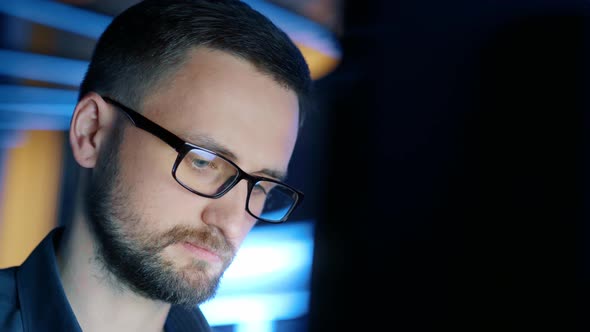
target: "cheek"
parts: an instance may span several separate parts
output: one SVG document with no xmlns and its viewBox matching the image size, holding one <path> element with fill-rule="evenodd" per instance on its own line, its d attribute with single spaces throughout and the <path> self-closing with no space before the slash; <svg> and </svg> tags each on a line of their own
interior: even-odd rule
<svg viewBox="0 0 590 332">
<path fill-rule="evenodd" d="M 235 248 L 240 248 L 245 239 L 252 229 L 256 224 L 256 218 L 251 218 L 248 214 L 248 219 L 243 221 L 243 225 L 240 230 L 233 239 L 228 239 L 232 244 Z"/>
<path fill-rule="evenodd" d="M 177 154 L 171 148 L 167 149 L 162 148 L 154 139 L 150 140 L 129 134 L 125 138 L 124 143 L 121 148 L 119 156 L 120 160 L 121 172 L 125 179 L 129 180 L 130 185 L 137 186 L 151 182 L 158 182 L 163 183 L 171 177 L 170 172 Z"/>
<path fill-rule="evenodd" d="M 127 144 L 121 149 L 120 160 L 120 180 L 125 187 L 127 203 L 127 208 L 132 209 L 132 213 L 140 216 L 143 221 L 153 223 L 155 228 L 162 230 L 167 229 L 181 222 L 190 221 L 197 212 L 193 210 L 198 208 L 194 195 L 180 186 L 172 176 L 171 171 L 177 155 L 175 151 L 165 145 L 164 149 L 158 147 L 150 149 L 130 148 L 131 144 Z"/>
</svg>

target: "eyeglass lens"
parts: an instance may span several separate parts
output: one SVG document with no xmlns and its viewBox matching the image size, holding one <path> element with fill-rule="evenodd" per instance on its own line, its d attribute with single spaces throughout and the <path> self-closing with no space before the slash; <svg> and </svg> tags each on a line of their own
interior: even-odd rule
<svg viewBox="0 0 590 332">
<path fill-rule="evenodd" d="M 183 158 L 179 163 L 176 169 L 175 175 L 177 180 L 194 191 L 205 195 L 214 196 L 222 192 L 234 184 L 238 177 L 238 169 L 232 164 L 216 155 L 206 151 L 198 149 L 191 149 Z M 256 217 L 269 221 L 280 222 L 290 212 L 297 199 L 297 193 L 285 186 L 275 182 L 262 180 L 255 183 L 251 190 L 247 204 L 247 210 Z"/>
</svg>

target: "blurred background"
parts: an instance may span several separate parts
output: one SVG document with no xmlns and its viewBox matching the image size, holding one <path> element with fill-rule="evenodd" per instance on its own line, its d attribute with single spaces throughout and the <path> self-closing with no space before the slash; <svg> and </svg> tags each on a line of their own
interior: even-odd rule
<svg viewBox="0 0 590 332">
<path fill-rule="evenodd" d="M 224 280 L 218 296 L 202 308 L 217 331 L 458 331 L 589 330 L 589 231 L 586 220 L 587 146 L 588 2 L 579 0 L 444 1 L 430 0 L 358 1 L 332 0 L 246 1 L 284 29 L 304 52 L 316 84 L 317 111 L 311 115 L 301 133 L 290 170 L 290 182 L 307 193 L 305 202 L 289 224 L 256 227 Z M 74 106 L 77 89 L 96 39 L 113 16 L 137 1 L 125 0 L 32 1 L 0 0 L 0 266 L 18 265 L 51 228 L 68 222 L 76 167 L 70 155 L 65 135 Z"/>
</svg>

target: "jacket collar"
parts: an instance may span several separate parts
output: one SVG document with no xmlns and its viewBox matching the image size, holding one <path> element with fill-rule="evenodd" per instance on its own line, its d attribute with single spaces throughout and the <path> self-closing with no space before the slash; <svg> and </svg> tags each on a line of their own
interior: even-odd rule
<svg viewBox="0 0 590 332">
<path fill-rule="evenodd" d="M 64 227 L 62 226 L 51 231 L 33 251 L 17 271 L 17 288 L 25 331 L 56 331 L 83 332 L 68 301 L 60 279 L 55 253 L 61 239 Z M 165 324 L 165 331 L 210 331 L 210 327 L 199 308 L 188 309 L 181 306 L 172 306 Z"/>
<path fill-rule="evenodd" d="M 78 332 L 82 331 L 69 304 L 62 286 L 58 271 L 55 253 L 55 249 L 63 233 L 63 227 L 52 230 L 34 250 L 17 271 L 17 287 L 24 327 L 24 331 L 67 331 Z"/>
</svg>

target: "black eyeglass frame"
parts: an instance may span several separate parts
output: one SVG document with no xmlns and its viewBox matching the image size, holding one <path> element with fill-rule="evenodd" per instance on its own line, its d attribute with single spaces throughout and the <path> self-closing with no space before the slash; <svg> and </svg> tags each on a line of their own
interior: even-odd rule
<svg viewBox="0 0 590 332">
<path fill-rule="evenodd" d="M 287 184 L 277 180 L 269 178 L 251 175 L 241 169 L 237 164 L 216 152 L 199 146 L 186 141 L 132 109 L 113 99 L 107 96 L 101 96 L 106 102 L 121 110 L 136 127 L 145 131 L 160 139 L 178 152 L 178 154 L 172 169 L 172 177 L 183 187 L 194 194 L 208 198 L 216 199 L 221 197 L 235 187 L 241 180 L 245 179 L 248 184 L 248 190 L 245 205 L 245 210 L 253 217 L 260 221 L 275 224 L 285 222 L 291 214 L 301 203 L 304 197 L 304 193 L 297 189 Z M 238 173 L 233 182 L 220 192 L 213 195 L 204 194 L 191 188 L 186 185 L 176 177 L 176 171 L 180 163 L 189 151 L 196 149 L 215 155 L 235 167 Z M 286 187 L 296 193 L 295 201 L 289 210 L 281 220 L 270 220 L 259 217 L 252 213 L 248 207 L 251 193 L 255 185 L 258 181 L 269 181 Z"/>
</svg>

